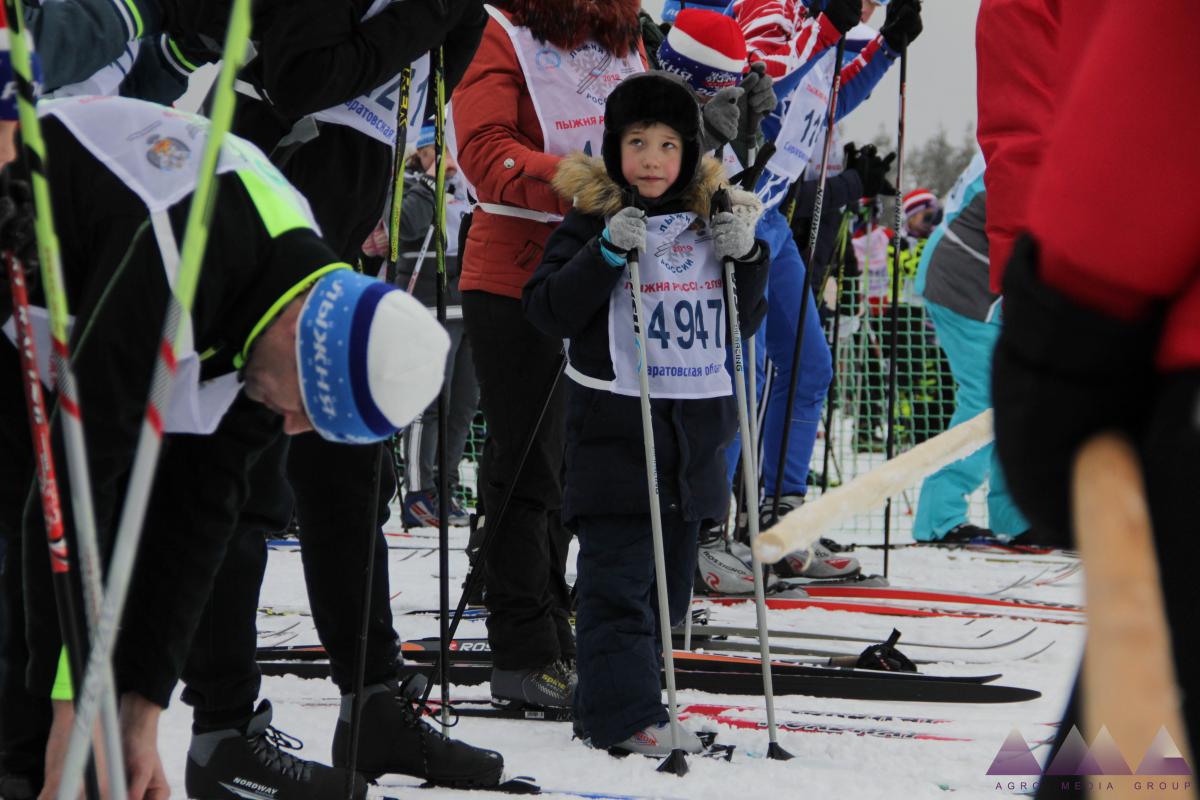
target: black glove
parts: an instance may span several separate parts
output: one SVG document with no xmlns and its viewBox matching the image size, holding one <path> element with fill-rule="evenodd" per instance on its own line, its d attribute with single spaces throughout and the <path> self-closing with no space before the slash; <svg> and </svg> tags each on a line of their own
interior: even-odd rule
<svg viewBox="0 0 1200 800">
<path fill-rule="evenodd" d="M 36 245 L 35 216 L 32 193 L 29 185 L 26 181 L 9 178 L 7 170 L 0 179 L 0 252 L 11 252 L 26 265 L 26 271 L 36 269 L 38 265 L 38 257 Z"/>
<path fill-rule="evenodd" d="M 923 25 L 920 14 L 921 10 L 921 0 L 893 0 L 888 6 L 885 21 L 880 31 L 889 47 L 898 54 L 919 37 L 923 29 Z"/>
<path fill-rule="evenodd" d="M 859 175 L 863 188 L 862 197 L 895 196 L 898 192 L 886 177 L 896 156 L 895 152 L 881 158 L 873 144 L 868 144 L 858 150 L 853 143 L 848 143 L 844 149 L 844 164 L 846 170 L 853 170 Z"/>
<path fill-rule="evenodd" d="M 862 0 L 825 0 L 823 12 L 841 33 L 845 33 L 860 23 L 862 12 Z"/>
<path fill-rule="evenodd" d="M 8 270 L 8 257 L 10 253 L 22 262 L 26 283 L 31 292 L 38 279 L 38 259 L 36 243 L 34 208 L 29 184 L 24 181 L 11 179 L 6 169 L 0 176 L 0 320 L 6 319 L 11 312 Z"/>
<path fill-rule="evenodd" d="M 1085 307 L 1040 281 L 1036 243 L 1026 236 L 1017 242 L 1004 276 L 1003 324 L 993 358 L 992 390 L 995 415 L 995 444 L 1012 496 L 1033 527 L 1066 542 L 1070 534 L 1070 488 L 1073 459 L 1079 447 L 1095 433 L 1107 429 L 1134 431 L 1149 418 L 1154 356 L 1159 335 L 1160 314 L 1152 314 L 1144 321 L 1126 323 Z"/>
</svg>

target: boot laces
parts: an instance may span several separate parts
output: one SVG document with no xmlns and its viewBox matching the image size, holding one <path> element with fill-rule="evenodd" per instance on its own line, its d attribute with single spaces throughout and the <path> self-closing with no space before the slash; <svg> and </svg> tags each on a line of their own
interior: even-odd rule
<svg viewBox="0 0 1200 800">
<path fill-rule="evenodd" d="M 285 750 L 299 750 L 304 746 L 302 741 L 271 726 L 267 726 L 261 733 L 250 738 L 252 751 L 264 766 L 294 780 L 307 781 L 311 771 L 312 763 L 283 751 Z"/>
</svg>

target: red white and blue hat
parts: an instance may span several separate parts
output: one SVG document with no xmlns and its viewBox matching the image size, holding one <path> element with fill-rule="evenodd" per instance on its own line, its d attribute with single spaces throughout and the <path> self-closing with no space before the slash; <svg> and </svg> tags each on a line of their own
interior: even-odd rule
<svg viewBox="0 0 1200 800">
<path fill-rule="evenodd" d="M 431 313 L 413 297 L 395 287 L 346 268 L 327 273 L 316 282 L 302 308 L 297 328 L 297 356 L 301 395 L 313 428 L 326 440 L 347 443 L 368 443 L 383 440 L 410 422 L 430 404 L 441 388 L 450 339 Z"/>
<path fill-rule="evenodd" d="M 916 214 L 926 209 L 937 209 L 938 205 L 937 197 L 928 189 L 920 188 L 911 191 L 904 195 L 902 203 L 903 212 L 906 219 L 910 219 Z"/>
<path fill-rule="evenodd" d="M 680 12 L 658 51 L 658 58 L 662 69 L 682 77 L 698 94 L 710 96 L 727 87 L 738 85 L 747 67 L 747 49 L 743 34 L 735 19 L 710 10 L 689 8 Z"/>
</svg>

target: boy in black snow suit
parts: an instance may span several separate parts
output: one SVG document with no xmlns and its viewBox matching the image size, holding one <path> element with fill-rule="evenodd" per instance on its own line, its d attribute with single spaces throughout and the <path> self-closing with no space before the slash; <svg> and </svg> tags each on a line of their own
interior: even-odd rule
<svg viewBox="0 0 1200 800">
<path fill-rule="evenodd" d="M 656 754 L 669 753 L 668 714 L 661 700 L 649 500 L 639 411 L 638 364 L 627 264 L 631 251 L 639 251 L 648 341 L 652 416 L 672 623 L 681 621 L 688 605 L 700 520 L 718 515 L 726 504 L 723 451 L 737 430 L 732 380 L 725 367 L 728 336 L 721 259 L 734 259 L 742 330 L 754 330 L 763 317 L 768 248 L 752 236 L 759 203 L 749 194 L 731 190 L 735 210 L 710 217 L 710 202 L 724 180 L 721 166 L 712 158 L 701 159 L 701 124 L 698 106 L 686 84 L 660 72 L 629 77 L 607 99 L 602 161 L 579 155 L 568 157 L 559 168 L 554 185 L 575 206 L 549 240 L 542 263 L 523 291 L 525 310 L 532 323 L 547 334 L 568 339 L 569 374 L 564 522 L 576 525 L 580 541 L 577 628 L 579 682 L 574 703 L 577 723 L 593 746 Z M 688 733 L 683 746 L 697 752 L 700 741 Z"/>
</svg>

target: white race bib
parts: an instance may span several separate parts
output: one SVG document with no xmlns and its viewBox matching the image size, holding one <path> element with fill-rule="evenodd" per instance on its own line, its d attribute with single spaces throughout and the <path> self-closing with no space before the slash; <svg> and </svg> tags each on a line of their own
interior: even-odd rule
<svg viewBox="0 0 1200 800">
<path fill-rule="evenodd" d="M 387 145 L 394 146 L 396 141 L 396 122 L 402 76 L 398 74 L 390 81 L 359 97 L 312 115 L 317 120 L 350 127 Z M 430 61 L 427 53 L 411 64 L 412 72 L 406 136 L 408 144 L 415 144 L 420 133 L 429 89 Z M 383 10 L 393 0 L 374 0 L 362 20 L 367 20 Z"/>
<path fill-rule="evenodd" d="M 830 49 L 820 57 L 816 65 L 809 71 L 793 94 L 790 105 L 785 115 L 775 142 L 777 148 L 769 163 L 770 171 L 791 181 L 799 180 L 812 159 L 825 128 L 825 119 L 828 109 L 828 94 L 832 79 L 835 56 L 834 50 Z"/>
<path fill-rule="evenodd" d="M 577 151 L 600 156 L 606 100 L 616 86 L 627 77 L 644 71 L 638 51 L 632 50 L 623 58 L 616 57 L 591 40 L 569 52 L 546 42 L 539 42 L 526 27 L 516 26 L 503 14 L 488 4 L 488 13 L 508 32 L 525 77 L 527 87 L 540 123 L 545 153 L 562 156 Z"/>
<path fill-rule="evenodd" d="M 177 360 L 176 375 L 164 421 L 164 430 L 169 433 L 210 434 L 215 431 L 221 419 L 228 410 L 242 386 L 237 373 L 230 373 L 205 381 L 200 380 L 200 358 L 193 350 Z M 51 347 L 49 315 L 46 309 L 39 307 L 30 307 L 30 320 L 37 355 L 39 375 L 47 389 L 53 389 L 50 359 Z M 14 317 L 10 317 L 3 327 L 3 331 L 14 345 L 19 347 Z M 69 322 L 68 336 L 74 321 L 73 316 Z"/>
<path fill-rule="evenodd" d="M 708 226 L 693 226 L 697 218 L 692 212 L 651 217 L 647 221 L 647 247 L 639 262 L 642 291 L 641 323 L 646 326 L 650 393 L 655 398 L 694 399 L 732 395 L 732 380 L 726 368 L 726 314 L 722 268 L 714 251 Z M 609 304 L 608 335 L 615 378 L 607 390 L 620 395 L 639 396 L 639 348 L 634 329 L 631 280 L 627 266 L 623 278 L 614 289 Z"/>
<path fill-rule="evenodd" d="M 199 115 L 131 98 L 105 96 L 68 98 L 38 103 L 38 116 L 54 116 L 68 128 L 74 137 L 143 201 L 152 214 L 163 211 L 183 199 L 195 189 L 200 162 L 210 128 L 210 120 Z M 256 146 L 229 133 L 224 139 L 217 170 L 218 174 L 239 170 L 251 170 L 279 191 L 279 197 L 290 202 L 313 228 L 317 227 L 308 203 Z"/>
</svg>

